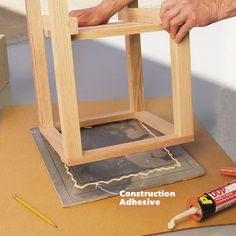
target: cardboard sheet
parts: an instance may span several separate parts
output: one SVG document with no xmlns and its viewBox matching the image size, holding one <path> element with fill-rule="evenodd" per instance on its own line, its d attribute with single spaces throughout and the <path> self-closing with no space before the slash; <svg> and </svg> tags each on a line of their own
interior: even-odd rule
<svg viewBox="0 0 236 236">
<path fill-rule="evenodd" d="M 233 179 L 233 178 L 220 175 L 218 171 L 220 167 L 233 164 L 232 162 L 223 151 L 199 123 L 195 120 L 195 142 L 183 146 L 191 155 L 207 172 L 205 176 L 190 180 L 168 185 L 161 187 L 148 189 L 148 191 L 156 191 L 163 190 L 176 192 L 176 198 L 161 198 L 161 206 L 119 206 L 120 200 L 120 196 L 113 197 L 106 199 L 65 209 L 60 204 L 33 140 L 29 130 L 31 128 L 37 126 L 37 113 L 35 105 L 26 107 L 8 107 L 3 110 L 0 129 L 0 184 L 1 188 L 0 197 L 0 235 L 123 235 L 145 235 L 158 233 L 167 231 L 167 224 L 170 218 L 181 211 L 185 209 L 186 200 L 194 194 L 201 193 Z M 201 223 L 186 220 L 177 226 L 176 230 L 198 227 L 226 224 L 236 224 L 236 207 L 232 207 Z M 80 104 L 80 112 L 82 115 L 99 113 L 116 111 L 127 108 L 127 101 L 111 101 L 108 102 L 84 103 Z M 170 99 L 149 99 L 146 104 L 147 110 L 157 114 L 163 118 L 171 121 L 172 117 L 171 112 L 171 104 Z M 16 194 L 40 210 L 57 223 L 58 229 L 52 227 L 15 202 L 10 195 Z"/>
</svg>

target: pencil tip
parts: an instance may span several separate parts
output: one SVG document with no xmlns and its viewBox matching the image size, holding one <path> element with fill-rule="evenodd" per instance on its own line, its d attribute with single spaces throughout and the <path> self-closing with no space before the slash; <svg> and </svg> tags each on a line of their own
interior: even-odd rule
<svg viewBox="0 0 236 236">
<path fill-rule="evenodd" d="M 12 196 L 15 200 L 16 196 L 14 193 Z"/>
</svg>

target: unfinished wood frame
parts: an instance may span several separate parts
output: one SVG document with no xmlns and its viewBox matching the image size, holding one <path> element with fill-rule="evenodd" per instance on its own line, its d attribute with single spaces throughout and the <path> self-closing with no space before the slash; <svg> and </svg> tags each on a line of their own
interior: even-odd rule
<svg viewBox="0 0 236 236">
<path fill-rule="evenodd" d="M 158 14 L 158 9 L 142 9 L 138 8 L 138 1 L 134 1 L 126 8 L 119 13 L 119 17 L 122 21 L 117 23 L 88 27 L 77 27 L 75 19 L 68 16 L 68 9 L 67 0 L 48 0 L 49 10 L 49 16 L 41 16 L 40 8 L 40 0 L 26 0 L 29 35 L 31 45 L 34 71 L 35 85 L 38 103 L 39 127 L 42 134 L 52 146 L 66 164 L 70 165 L 74 165 L 97 161 L 155 149 L 193 141 L 193 124 L 191 82 L 189 36 L 187 36 L 180 44 L 176 44 L 173 40 L 170 39 L 171 55 L 174 123 L 172 124 L 146 111 L 144 105 L 144 91 L 142 65 L 141 46 L 140 33 L 154 31 L 159 31 L 163 29 Z M 79 117 L 75 80 L 71 40 L 78 40 L 112 36 L 125 35 L 127 67 L 128 71 L 129 110 L 106 114 L 95 115 L 83 117 Z M 83 150 L 81 140 L 80 128 L 95 125 L 124 120 L 135 119 L 161 132 L 164 136 L 148 138 L 144 140 L 127 143 L 90 150 Z M 54 61 L 57 94 L 60 120 L 60 124 L 53 124 L 52 109 L 45 52 L 44 36 L 51 37 Z"/>
</svg>

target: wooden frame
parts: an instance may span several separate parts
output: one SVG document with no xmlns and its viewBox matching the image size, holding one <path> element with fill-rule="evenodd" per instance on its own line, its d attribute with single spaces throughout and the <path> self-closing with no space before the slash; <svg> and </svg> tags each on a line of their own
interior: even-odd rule
<svg viewBox="0 0 236 236">
<path fill-rule="evenodd" d="M 41 16 L 40 8 L 40 0 L 26 0 L 29 35 L 32 52 L 34 70 L 35 86 L 37 97 L 38 106 L 39 124 L 40 131 L 66 164 L 71 165 L 75 165 L 107 159 L 134 153 L 148 151 L 156 148 L 160 148 L 193 141 L 194 132 L 193 129 L 193 120 L 191 82 L 190 59 L 189 35 L 179 44 L 170 39 L 172 74 L 173 105 L 174 125 L 144 110 L 144 91 L 142 66 L 140 33 L 163 30 L 158 14 L 159 9 L 142 9 L 138 8 L 138 1 L 134 1 L 126 8 L 119 13 L 119 18 L 122 22 L 90 27 L 78 27 L 75 25 L 76 19 L 69 17 L 68 12 L 67 0 L 48 0 L 49 10 L 49 16 Z M 71 41 L 76 40 L 115 36 L 117 35 L 125 35 L 127 64 L 128 70 L 129 101 L 130 107 L 129 111 L 124 111 L 108 114 L 103 114 L 95 116 L 79 117 L 75 81 Z M 80 129 L 82 127 L 128 119 L 136 119 L 163 133 L 163 136 L 150 138 L 143 140 L 90 150 L 84 151 L 82 149 Z M 48 78 L 47 66 L 45 53 L 44 36 L 51 37 L 54 60 L 55 73 L 57 90 L 60 124 L 53 124 L 52 108 Z"/>
</svg>

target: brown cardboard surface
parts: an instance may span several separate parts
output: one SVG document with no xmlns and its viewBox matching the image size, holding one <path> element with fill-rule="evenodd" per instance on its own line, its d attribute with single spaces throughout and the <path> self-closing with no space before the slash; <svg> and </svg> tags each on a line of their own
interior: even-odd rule
<svg viewBox="0 0 236 236">
<path fill-rule="evenodd" d="M 119 196 L 106 199 L 65 209 L 61 207 L 42 161 L 29 131 L 30 128 L 37 126 L 37 112 L 35 106 L 26 106 L 24 107 L 8 107 L 3 110 L 0 131 L 0 164 L 1 168 L 0 175 L 0 235 L 123 235 L 142 235 L 158 233 L 167 231 L 167 224 L 170 218 L 181 211 L 185 209 L 186 200 L 193 195 L 204 192 L 233 179 L 219 174 L 219 168 L 223 166 L 231 165 L 232 161 L 227 156 L 224 152 L 197 121 L 195 121 L 195 142 L 184 145 L 187 151 L 206 169 L 207 173 L 205 176 L 186 181 L 147 190 L 154 191 L 163 190 L 176 192 L 176 198 L 161 198 L 161 206 L 119 206 L 120 198 Z M 176 227 L 176 230 L 198 227 L 226 224 L 236 224 L 236 207 L 232 207 L 224 211 L 205 221 L 200 223 L 189 220 L 184 221 Z M 110 112 L 128 107 L 126 101 L 111 101 L 107 102 L 84 103 L 80 104 L 80 114 L 94 114 L 100 112 Z M 147 99 L 146 106 L 148 111 L 155 113 L 164 118 L 170 120 L 172 119 L 170 99 Z M 21 206 L 11 198 L 12 194 L 16 194 L 51 218 L 58 225 L 57 229 L 52 227 Z"/>
</svg>

